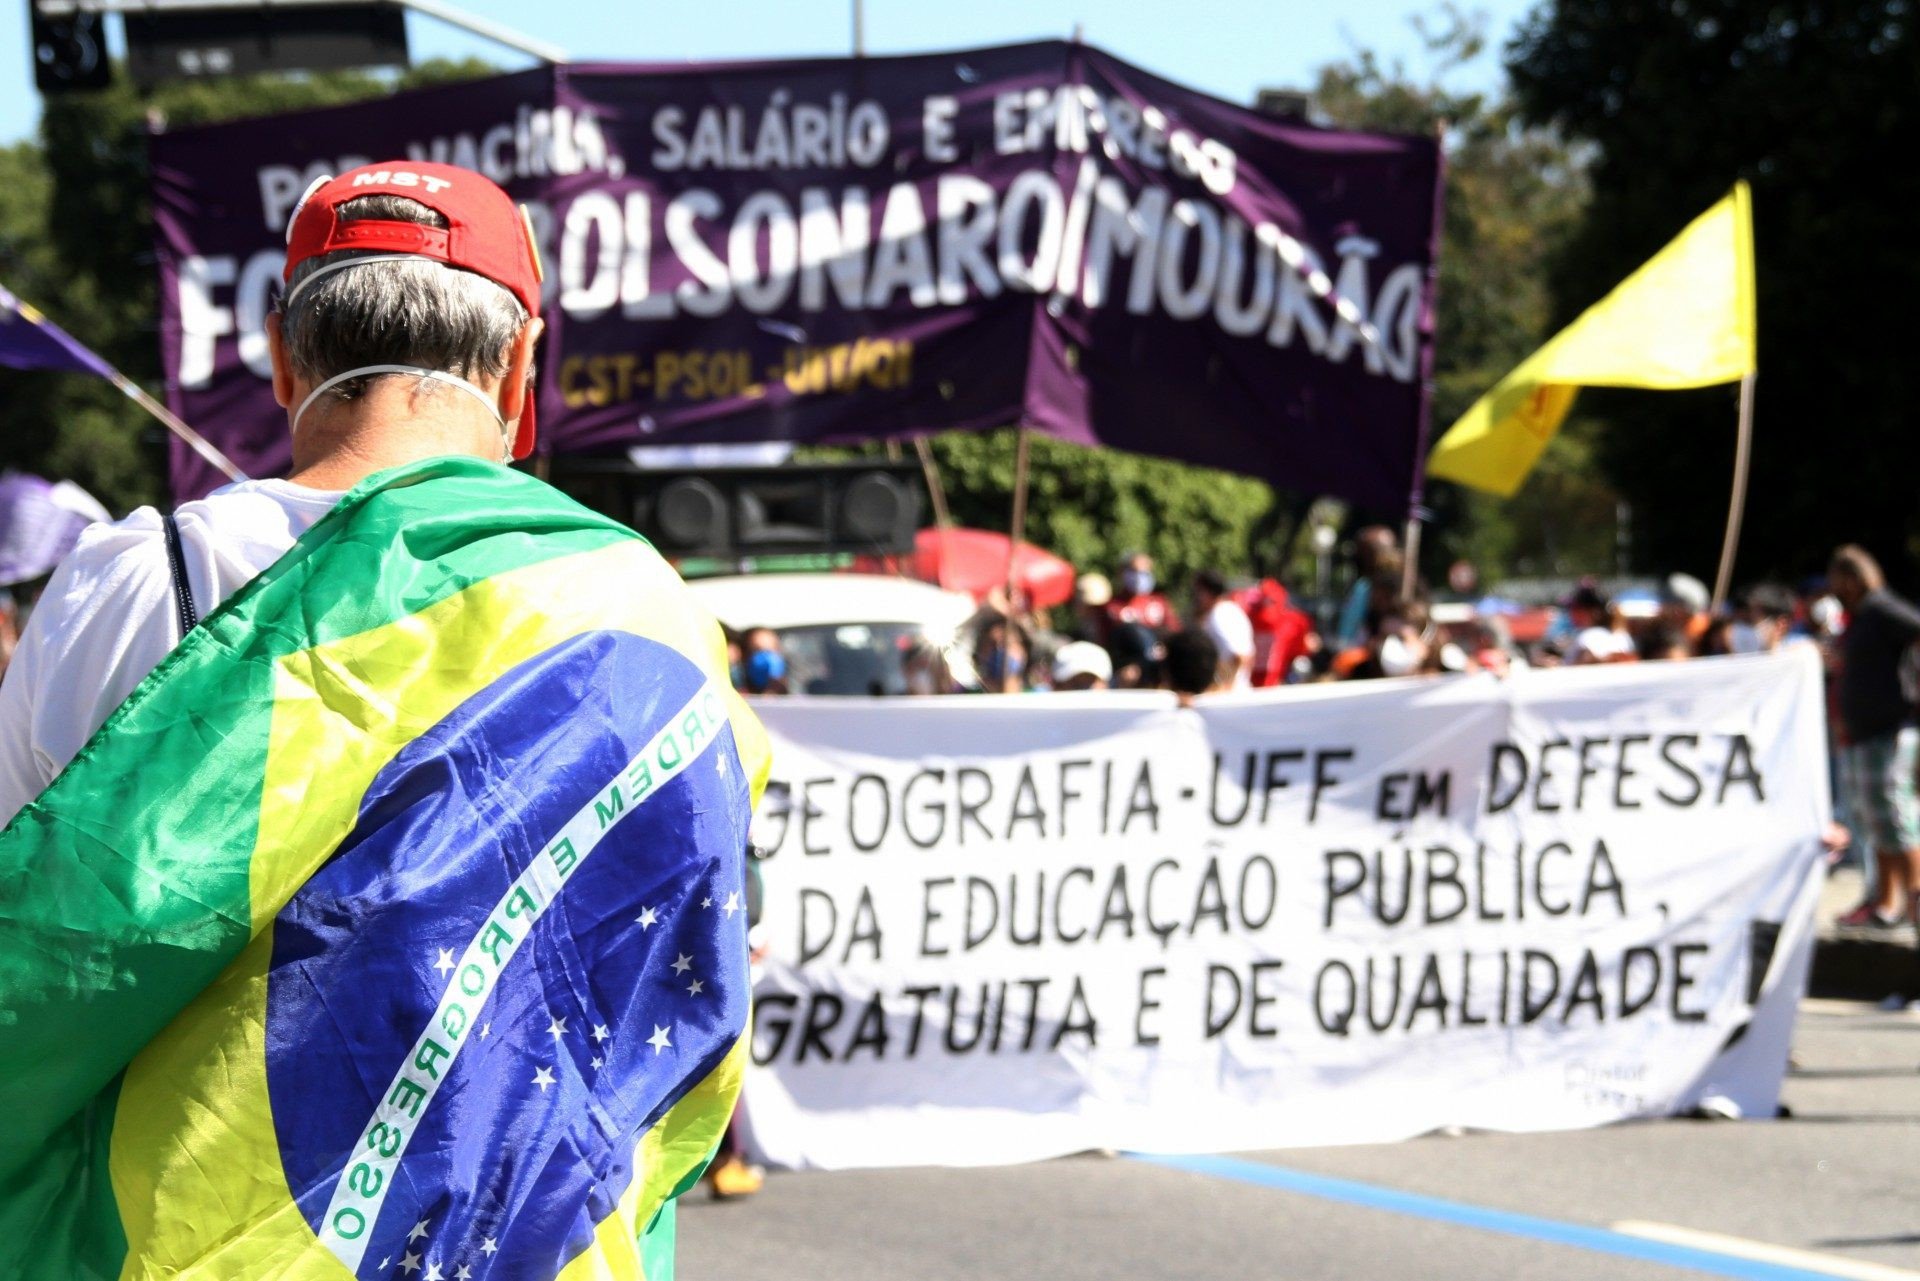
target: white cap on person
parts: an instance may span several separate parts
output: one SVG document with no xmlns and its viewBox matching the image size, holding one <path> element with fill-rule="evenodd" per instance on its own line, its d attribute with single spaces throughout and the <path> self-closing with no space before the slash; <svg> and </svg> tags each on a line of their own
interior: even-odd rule
<svg viewBox="0 0 1920 1281">
<path fill-rule="evenodd" d="M 1103 683 L 1112 681 L 1113 672 L 1112 660 L 1105 649 L 1089 641 L 1075 641 L 1062 646 L 1055 656 L 1052 671 L 1054 685 L 1061 685 L 1078 678 L 1091 677 Z"/>
</svg>

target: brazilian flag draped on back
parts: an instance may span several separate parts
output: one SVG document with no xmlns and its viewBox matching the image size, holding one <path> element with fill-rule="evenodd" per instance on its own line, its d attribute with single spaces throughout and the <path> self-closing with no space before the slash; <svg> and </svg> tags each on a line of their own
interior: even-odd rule
<svg viewBox="0 0 1920 1281">
<path fill-rule="evenodd" d="M 672 1196 L 695 1180 L 724 1129 L 739 1084 L 749 1003 L 743 881 L 748 814 L 768 767 L 764 735 L 728 687 L 720 633 L 646 541 L 523 475 L 481 462 L 441 460 L 382 473 L 355 489 L 282 559 L 207 618 L 129 698 L 41 798 L 0 834 L 0 1278 L 377 1278 L 435 1281 L 671 1275 Z"/>
</svg>

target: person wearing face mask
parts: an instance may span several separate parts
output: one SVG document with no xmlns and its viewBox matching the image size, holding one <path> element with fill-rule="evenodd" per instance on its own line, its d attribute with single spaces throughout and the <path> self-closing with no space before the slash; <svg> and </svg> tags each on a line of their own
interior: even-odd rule
<svg viewBox="0 0 1920 1281">
<path fill-rule="evenodd" d="M 673 1198 L 699 1173 L 737 1095 L 751 987 L 742 907 L 748 822 L 770 765 L 764 733 L 727 685 L 720 627 L 646 540 L 506 464 L 533 451 L 542 272 L 529 215 L 482 173 L 401 159 L 316 180 L 287 227 L 284 292 L 264 331 L 275 399 L 286 412 L 288 476 L 229 484 L 200 499 L 87 527 L 48 583 L 0 691 L 0 1075 L 36 1115 L 0 1140 L 9 1230 L 0 1234 L 0 1276 L 285 1276 L 285 1268 L 464 1276 L 498 1250 L 500 1275 L 552 1274 L 557 1258 L 595 1276 L 672 1275 Z M 144 1133 L 116 1132 L 110 1184 L 104 1129 L 71 1123 L 115 1108 Z M 368 1132 L 393 1138 L 354 1176 L 344 1164 Z"/>
<path fill-rule="evenodd" d="M 197 621 L 275 562 L 358 482 L 386 468 L 447 455 L 503 462 L 530 453 L 534 439 L 533 360 L 544 322 L 539 317 L 540 268 L 523 213 L 493 183 L 452 166 L 369 166 L 314 183 L 288 223 L 286 289 L 265 327 L 276 398 L 289 413 L 291 476 L 230 484 L 164 518 L 150 507 L 88 533 L 44 603 L 45 625 L 27 632 L 0 707 L 0 821 L 8 819 L 39 793 L 133 689 Z M 401 170 L 414 178 L 411 186 L 391 181 Z"/>
<path fill-rule="evenodd" d="M 1776 583 L 1761 583 L 1746 591 L 1741 604 L 1741 620 L 1734 630 L 1731 653 L 1772 653 L 1798 645 L 1813 643 L 1809 637 L 1795 634 L 1793 630 L 1797 604 L 1792 592 Z"/>
<path fill-rule="evenodd" d="M 788 665 L 777 634 L 770 628 L 756 628 L 747 633 L 745 641 L 742 688 L 744 692 L 759 695 L 784 695 L 790 692 L 788 681 Z"/>
<path fill-rule="evenodd" d="M 1144 552 L 1134 552 L 1125 559 L 1118 575 L 1117 588 L 1105 607 L 1108 634 L 1122 624 L 1137 624 L 1163 636 L 1179 628 L 1179 618 L 1167 597 L 1159 591 L 1152 557 Z"/>
<path fill-rule="evenodd" d="M 1022 627 L 1001 618 L 990 621 L 981 634 L 975 653 L 975 665 L 981 680 L 983 693 L 1020 693 L 1026 688 L 1027 662 L 1031 646 Z"/>
</svg>

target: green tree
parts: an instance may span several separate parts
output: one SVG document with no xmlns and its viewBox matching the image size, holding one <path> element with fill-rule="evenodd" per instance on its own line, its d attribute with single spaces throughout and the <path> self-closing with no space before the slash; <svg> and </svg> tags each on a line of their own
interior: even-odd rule
<svg viewBox="0 0 1920 1281">
<path fill-rule="evenodd" d="M 1551 335 L 1554 303 L 1548 269 L 1581 221 L 1588 193 L 1580 156 L 1549 131 L 1523 127 L 1508 97 L 1449 88 L 1457 73 L 1485 57 L 1484 17 L 1448 4 L 1432 16 L 1412 20 L 1425 41 L 1430 68 L 1422 78 L 1365 50 L 1322 70 L 1313 95 L 1316 108 L 1333 123 L 1349 127 L 1444 135 L 1447 165 L 1436 323 L 1436 362 L 1431 431 L 1436 438 L 1482 394 Z M 1549 450 L 1520 494 L 1506 501 L 1437 480 L 1429 483 L 1429 506 L 1436 512 L 1423 560 L 1431 572 L 1459 555 L 1475 560 L 1485 574 L 1603 571 L 1613 567 L 1615 495 L 1591 465 L 1593 422 L 1576 416 Z"/>
<path fill-rule="evenodd" d="M 1507 53 L 1515 91 L 1528 118 L 1591 144 L 1593 198 L 1587 218 L 1556 259 L 1557 317 L 1565 320 L 1596 299 L 1744 176 L 1754 188 L 1760 341 L 1752 483 L 1739 564 L 1740 579 L 1816 571 L 1835 542 L 1855 539 L 1878 551 L 1898 577 L 1912 579 L 1920 549 L 1920 511 L 1913 499 L 1911 427 L 1920 379 L 1899 319 L 1920 283 L 1920 246 L 1909 225 L 1920 198 L 1920 51 L 1910 0 L 1554 0 L 1533 11 Z M 1587 411 L 1606 422 L 1596 441 L 1604 474 L 1633 502 L 1640 539 L 1664 565 L 1711 573 L 1722 535 L 1735 434 L 1734 392 L 1720 388 L 1688 393 L 1620 392 L 1582 396 Z"/>
<path fill-rule="evenodd" d="M 398 77 L 353 71 L 295 76 L 254 76 L 198 82 L 170 82 L 143 96 L 121 75 L 107 91 L 52 98 L 43 113 L 38 141 L 0 149 L 0 279 L 136 380 L 157 391 L 161 377 L 156 327 L 157 291 L 147 171 L 148 129 L 185 126 L 373 98 L 407 87 L 494 74 L 486 63 L 428 62 Z M 0 407 L 0 464 L 76 480 L 116 510 L 164 499 L 164 434 L 144 413 L 100 380 L 59 373 L 8 372 Z"/>
<path fill-rule="evenodd" d="M 1275 521 L 1289 524 L 1271 488 L 1258 480 L 1112 450 L 1086 448 L 1033 434 L 1030 440 L 1030 486 L 1026 538 L 1083 568 L 1112 574 L 1122 556 L 1135 549 L 1154 554 L 1162 580 L 1177 587 L 1202 567 L 1240 576 L 1264 568 L 1255 557 L 1277 546 Z M 1013 431 L 940 436 L 931 443 L 957 524 L 996 530 L 1008 529 L 1016 450 Z"/>
</svg>

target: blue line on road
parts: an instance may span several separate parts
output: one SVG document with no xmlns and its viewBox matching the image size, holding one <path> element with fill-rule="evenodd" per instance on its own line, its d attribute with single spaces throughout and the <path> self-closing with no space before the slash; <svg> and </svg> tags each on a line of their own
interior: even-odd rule
<svg viewBox="0 0 1920 1281">
<path fill-rule="evenodd" d="M 1138 1160 L 1213 1177 L 1268 1187 L 1336 1202 L 1695 1271 L 1711 1275 L 1759 1281 L 1830 1281 L 1832 1274 L 1631 1236 L 1603 1228 L 1559 1221 L 1234 1158 L 1215 1156 L 1173 1156 L 1133 1154 Z"/>
</svg>

